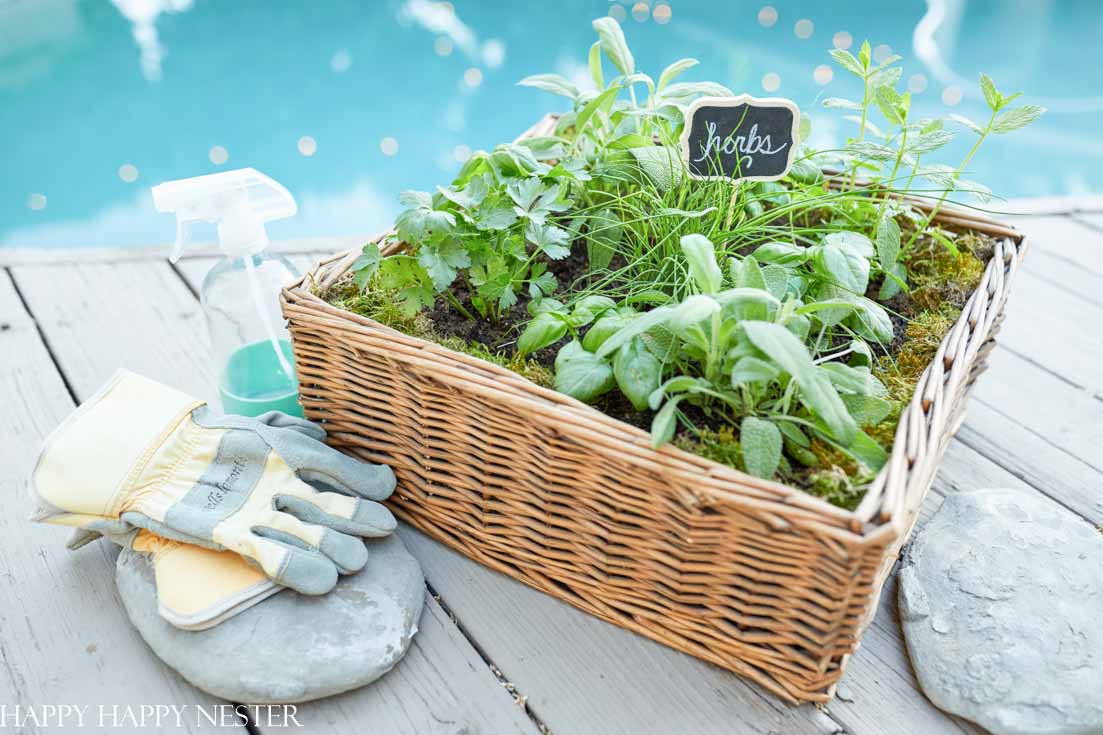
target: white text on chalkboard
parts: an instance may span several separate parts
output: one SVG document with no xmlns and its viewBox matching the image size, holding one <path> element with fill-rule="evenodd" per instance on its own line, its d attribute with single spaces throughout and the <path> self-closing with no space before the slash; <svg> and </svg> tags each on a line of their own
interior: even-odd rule
<svg viewBox="0 0 1103 735">
<path fill-rule="evenodd" d="M 739 131 L 738 126 L 722 139 L 716 131 L 717 126 L 715 122 L 709 121 L 706 126 L 707 134 L 707 142 L 701 145 L 701 155 L 693 160 L 700 163 L 719 152 L 729 155 L 738 152 L 740 156 L 740 164 L 749 167 L 753 166 L 755 154 L 770 155 L 779 153 L 787 147 L 788 143 L 781 143 L 778 147 L 774 148 L 769 135 L 758 136 L 758 124 L 753 124 L 746 135 L 734 135 Z"/>
</svg>

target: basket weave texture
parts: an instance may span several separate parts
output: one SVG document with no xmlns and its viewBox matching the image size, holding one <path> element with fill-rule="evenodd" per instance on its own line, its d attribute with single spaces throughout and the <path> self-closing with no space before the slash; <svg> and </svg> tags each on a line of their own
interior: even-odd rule
<svg viewBox="0 0 1103 735">
<path fill-rule="evenodd" d="M 1017 232 L 957 209 L 938 218 L 944 226 L 985 232 L 999 238 L 979 285 L 923 375 L 900 420 L 890 458 L 855 512 L 843 510 L 796 489 L 755 478 L 668 445 L 654 451 L 647 434 L 573 399 L 538 386 L 508 370 L 399 332 L 326 303 L 318 295 L 344 275 L 359 251 L 334 256 L 282 292 L 282 305 L 291 332 L 306 417 L 325 422 L 332 445 L 364 459 L 391 465 L 399 485 L 389 505 L 402 520 L 473 559 L 610 622 L 746 676 L 789 701 L 827 702 L 875 609 L 883 583 L 915 520 L 948 442 L 962 421 L 966 393 L 984 368 L 1025 243 Z M 543 134 L 552 122 L 545 118 L 525 135 Z"/>
</svg>

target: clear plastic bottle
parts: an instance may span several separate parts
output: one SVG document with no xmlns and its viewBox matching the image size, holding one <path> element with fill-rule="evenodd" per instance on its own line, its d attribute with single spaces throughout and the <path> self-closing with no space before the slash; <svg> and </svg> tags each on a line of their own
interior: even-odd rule
<svg viewBox="0 0 1103 735">
<path fill-rule="evenodd" d="M 170 261 L 175 262 L 190 241 L 190 227 L 197 222 L 217 223 L 220 249 L 226 255 L 204 278 L 200 296 L 210 334 L 212 357 L 219 373 L 219 392 L 223 409 L 228 413 L 253 416 L 272 410 L 302 416 L 290 340 L 277 301 L 282 287 L 299 277 L 296 268 L 284 257 L 269 251 L 265 222 L 294 215 L 298 209 L 292 196 L 281 184 L 253 169 L 248 168 L 163 183 L 152 188 L 156 209 L 177 214 L 177 241 Z"/>
<path fill-rule="evenodd" d="M 266 249 L 248 256 L 223 258 L 204 278 L 200 296 L 209 329 L 213 360 L 223 369 L 219 379 L 219 392 L 224 412 L 254 417 L 271 409 L 301 417 L 302 411 L 298 401 L 298 383 L 295 375 L 289 334 L 283 324 L 278 301 L 280 289 L 301 275 L 288 259 Z M 248 284 L 251 266 L 258 291 L 262 294 L 262 307 L 257 307 Z M 279 360 L 264 323 L 271 324 L 284 361 Z"/>
</svg>

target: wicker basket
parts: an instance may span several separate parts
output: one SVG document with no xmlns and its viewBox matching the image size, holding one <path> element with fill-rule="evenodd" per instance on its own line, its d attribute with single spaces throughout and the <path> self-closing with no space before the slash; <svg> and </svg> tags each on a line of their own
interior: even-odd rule
<svg viewBox="0 0 1103 735">
<path fill-rule="evenodd" d="M 335 256 L 283 291 L 282 302 L 292 335 L 306 416 L 326 423 L 332 445 L 368 460 L 391 465 L 399 486 L 389 505 L 401 519 L 471 558 L 608 621 L 744 675 L 790 701 L 827 702 L 876 607 L 881 588 L 911 528 L 946 446 L 962 421 L 966 393 L 985 365 L 1025 243 L 1015 231 L 956 209 L 939 218 L 944 225 L 986 232 L 1000 238 L 980 283 L 919 382 L 913 399 L 903 412 L 889 460 L 855 512 L 842 510 L 796 489 L 756 478 L 669 446 L 653 451 L 647 434 L 568 397 L 540 387 L 503 368 L 400 333 L 364 317 L 334 308 L 316 296 L 345 273 L 358 251 Z M 552 122 L 546 119 L 525 134 L 541 134 Z"/>
</svg>

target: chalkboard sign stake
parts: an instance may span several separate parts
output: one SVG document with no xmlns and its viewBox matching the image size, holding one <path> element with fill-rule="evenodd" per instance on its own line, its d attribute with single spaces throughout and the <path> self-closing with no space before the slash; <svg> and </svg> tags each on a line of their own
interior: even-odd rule
<svg viewBox="0 0 1103 735">
<path fill-rule="evenodd" d="M 747 95 L 731 97 L 705 97 L 697 99 L 687 109 L 681 144 L 681 154 L 690 176 L 700 180 L 771 181 L 783 178 L 791 168 L 799 141 L 800 111 L 793 101 L 783 98 L 757 98 Z"/>
<path fill-rule="evenodd" d="M 725 223 L 725 230 L 730 231 L 736 210 L 736 205 L 741 186 L 741 180 L 736 180 L 732 182 L 732 193 L 729 201 L 728 212 Z"/>
</svg>

